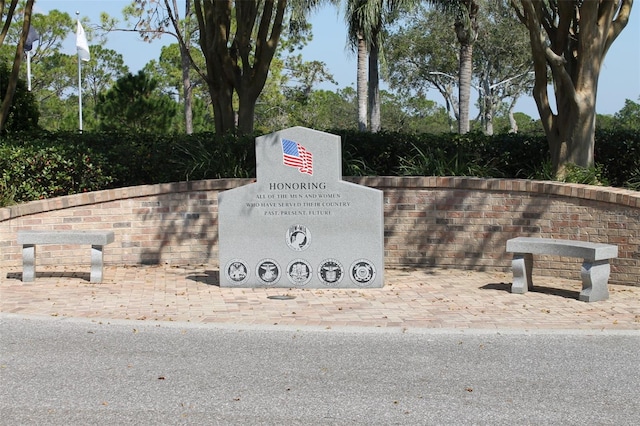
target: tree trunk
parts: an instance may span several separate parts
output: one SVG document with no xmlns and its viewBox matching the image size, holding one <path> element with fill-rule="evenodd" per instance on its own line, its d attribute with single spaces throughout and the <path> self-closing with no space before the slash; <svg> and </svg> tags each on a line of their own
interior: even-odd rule
<svg viewBox="0 0 640 426">
<path fill-rule="evenodd" d="M 510 126 L 509 134 L 510 133 L 517 133 L 518 131 L 518 125 L 514 115 L 514 111 L 516 103 L 517 103 L 518 97 L 513 97 L 508 110 L 508 115 Z"/>
<path fill-rule="evenodd" d="M 564 178 L 566 174 L 566 165 L 571 164 L 586 168 L 594 165 L 595 125 L 596 114 L 595 109 L 595 89 L 593 93 L 583 93 L 581 102 L 575 103 L 562 99 L 558 102 L 559 108 L 558 113 L 553 122 L 553 126 L 549 129 L 545 129 L 547 136 L 553 168 L 558 178 Z M 562 94 L 558 94 L 561 99 Z"/>
<path fill-rule="evenodd" d="M 239 91 L 239 101 L 237 125 L 237 133 L 240 135 L 251 135 L 254 130 L 254 122 L 255 108 L 257 97 L 246 91 Z"/>
<path fill-rule="evenodd" d="M 10 110 L 13 102 L 13 98 L 16 90 L 19 77 L 19 73 L 21 61 L 24 54 L 24 44 L 28 34 L 34 1 L 35 0 L 27 0 L 23 14 L 24 19 L 23 23 L 22 34 L 17 44 L 12 70 L 10 74 L 6 90 L 3 101 L 0 107 L 0 132 L 3 130 L 8 120 Z M 8 22 L 12 18 L 7 15 Z"/>
<path fill-rule="evenodd" d="M 183 92 L 184 102 L 185 128 L 186 134 L 193 134 L 193 113 L 192 109 L 193 93 L 190 77 L 191 62 L 189 56 L 189 50 L 191 46 L 191 38 L 188 32 L 187 24 L 184 25 L 184 45 L 179 44 L 181 59 Z M 185 19 L 188 19 L 192 12 L 190 0 L 185 0 Z M 174 8 L 177 17 L 178 6 L 177 5 L 177 0 L 174 0 Z"/>
<path fill-rule="evenodd" d="M 192 109 L 193 93 L 190 78 L 190 60 L 187 54 L 181 48 L 180 50 L 181 55 L 182 79 L 184 103 L 185 128 L 186 134 L 193 134 L 193 114 Z"/>
<path fill-rule="evenodd" d="M 493 124 L 494 106 L 494 96 L 488 76 L 485 75 L 480 81 L 481 89 L 479 102 L 481 106 L 480 119 L 484 133 L 490 136 L 494 134 Z"/>
<path fill-rule="evenodd" d="M 367 96 L 368 92 L 367 83 L 367 52 L 366 43 L 363 37 L 359 33 L 358 37 L 357 56 L 357 87 L 358 109 L 358 125 L 359 131 L 367 131 Z"/>
<path fill-rule="evenodd" d="M 459 77 L 459 108 L 458 131 L 461 134 L 468 133 L 470 129 L 469 118 L 470 96 L 472 73 L 472 58 L 473 48 L 472 44 L 461 44 L 460 48 Z"/>
<path fill-rule="evenodd" d="M 214 111 L 214 116 L 215 132 L 220 135 L 235 132 L 236 124 L 235 113 L 233 107 L 233 85 L 225 81 L 221 78 L 216 78 L 216 74 L 212 71 L 209 62 L 213 61 L 207 61 L 207 83 Z"/>
<path fill-rule="evenodd" d="M 485 131 L 484 131 L 486 135 L 490 136 L 494 135 L 493 118 L 493 114 L 491 110 L 490 111 L 491 106 L 490 106 L 485 110 L 484 119 L 485 126 Z"/>
<path fill-rule="evenodd" d="M 370 130 L 373 134 L 379 132 L 381 128 L 380 100 L 379 81 L 379 49 L 377 43 L 373 43 L 369 55 L 368 82 L 368 100 L 370 119 Z"/>
</svg>

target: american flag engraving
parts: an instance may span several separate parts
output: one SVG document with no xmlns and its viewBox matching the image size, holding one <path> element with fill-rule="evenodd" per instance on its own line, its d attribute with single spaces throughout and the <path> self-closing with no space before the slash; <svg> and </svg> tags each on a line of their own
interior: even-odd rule
<svg viewBox="0 0 640 426">
<path fill-rule="evenodd" d="M 299 143 L 286 139 L 281 139 L 283 155 L 283 161 L 284 165 L 297 168 L 300 173 L 304 173 L 309 175 L 313 175 L 313 158 L 312 153 L 308 151 Z"/>
</svg>

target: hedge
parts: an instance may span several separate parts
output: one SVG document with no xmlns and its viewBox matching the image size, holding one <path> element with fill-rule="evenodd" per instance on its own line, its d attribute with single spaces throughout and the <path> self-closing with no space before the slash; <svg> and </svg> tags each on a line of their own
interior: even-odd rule
<svg viewBox="0 0 640 426">
<path fill-rule="evenodd" d="M 100 189 L 177 181 L 229 177 L 255 177 L 254 137 L 220 137 L 210 133 L 187 135 L 171 135 L 112 133 L 23 132 L 3 135 L 0 144 L 0 206 L 37 199 Z M 474 133 L 464 135 L 450 134 L 413 134 L 382 132 L 373 134 L 346 130 L 331 130 L 342 138 L 343 175 L 457 175 L 514 178 L 548 178 L 549 163 L 548 148 L 544 134 L 503 134 L 492 136 Z M 628 130 L 610 131 L 596 132 L 595 166 L 594 170 L 577 170 L 573 177 L 586 183 L 599 182 L 613 186 L 640 190 L 640 134 Z"/>
</svg>

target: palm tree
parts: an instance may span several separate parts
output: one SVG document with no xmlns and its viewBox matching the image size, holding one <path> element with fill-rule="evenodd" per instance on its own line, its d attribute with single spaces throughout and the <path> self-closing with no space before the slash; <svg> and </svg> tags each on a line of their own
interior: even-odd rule
<svg viewBox="0 0 640 426">
<path fill-rule="evenodd" d="M 367 121 L 370 121 L 370 130 L 375 133 L 381 129 L 379 82 L 379 63 L 383 45 L 383 27 L 392 20 L 398 10 L 403 7 L 408 7 L 420 0 L 347 0 L 346 5 L 345 17 L 348 25 L 348 37 L 350 45 L 357 51 L 357 86 L 359 131 L 367 130 Z"/>
<path fill-rule="evenodd" d="M 428 0 L 426 1 L 438 9 L 446 13 L 452 13 L 455 18 L 454 29 L 460 46 L 459 57 L 459 81 L 458 85 L 459 95 L 459 111 L 458 130 L 460 134 L 466 133 L 470 131 L 469 122 L 470 90 L 471 86 L 473 46 L 477 38 L 478 30 L 477 18 L 479 10 L 479 0 Z"/>
<path fill-rule="evenodd" d="M 370 37 L 370 30 L 376 18 L 371 12 L 372 8 L 370 4 L 375 3 L 377 4 L 383 0 L 374 0 L 370 2 L 367 0 L 347 0 L 346 7 L 345 16 L 348 26 L 348 38 L 350 45 L 356 49 L 357 53 L 357 74 L 356 87 L 358 103 L 358 127 L 360 131 L 366 131 L 368 126 L 367 99 L 367 68 L 368 46 L 367 37 Z"/>
</svg>

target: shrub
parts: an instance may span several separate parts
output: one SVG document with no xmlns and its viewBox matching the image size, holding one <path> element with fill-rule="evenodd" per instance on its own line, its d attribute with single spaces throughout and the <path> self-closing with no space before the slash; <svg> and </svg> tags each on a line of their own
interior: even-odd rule
<svg viewBox="0 0 640 426">
<path fill-rule="evenodd" d="M 8 132 L 26 131 L 37 128 L 39 117 L 39 112 L 35 96 L 27 88 L 26 82 L 19 78 L 9 111 L 9 113 L 3 131 Z M 10 70 L 6 63 L 0 63 L 0 105 L 6 93 L 10 74 Z"/>
<path fill-rule="evenodd" d="M 53 146 L 46 147 L 30 146 L 9 146 L 0 146 L 0 169 L 2 173 L 0 186 L 3 191 L 0 201 L 4 205 L 21 202 L 101 189 L 107 186 L 111 181 L 110 177 L 105 175 L 100 165 L 102 161 L 97 154 L 93 156 L 91 152 L 75 152 L 67 147 Z"/>
<path fill-rule="evenodd" d="M 632 178 L 634 171 L 640 170 L 640 132 L 628 129 L 620 130 L 600 130 L 596 132 L 595 139 L 595 163 L 602 166 L 602 173 L 611 186 L 622 187 Z"/>
<path fill-rule="evenodd" d="M 23 132 L 7 134 L 0 143 L 0 205 L 100 189 L 186 180 L 231 177 L 256 177 L 254 137 L 237 138 L 229 135 L 223 137 L 208 133 L 189 135 L 158 135 L 146 133 L 121 133 Z M 342 170 L 344 175 L 464 175 L 486 177 L 552 179 L 547 142 L 541 134 L 503 134 L 492 136 L 474 133 L 464 135 L 450 134 L 410 134 L 395 132 L 365 133 L 348 130 L 331 130 L 342 139 Z M 596 166 L 588 169 L 571 168 L 566 181 L 607 184 L 639 190 L 640 185 L 640 135 L 630 130 L 607 130 L 596 133 Z"/>
</svg>

